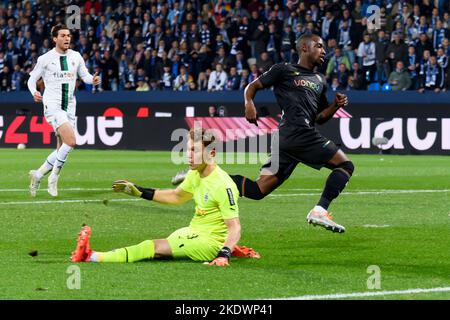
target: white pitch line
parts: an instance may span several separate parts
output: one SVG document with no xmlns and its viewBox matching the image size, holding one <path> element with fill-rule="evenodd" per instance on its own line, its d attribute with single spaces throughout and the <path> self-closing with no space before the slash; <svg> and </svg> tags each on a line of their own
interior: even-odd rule
<svg viewBox="0 0 450 320">
<path fill-rule="evenodd" d="M 72 200 L 50 200 L 32 201 L 28 201 L 6 202 L 0 202 L 0 205 L 14 205 L 31 204 L 35 205 L 36 204 L 54 204 L 75 203 L 91 203 L 96 202 L 101 203 L 105 200 L 101 199 L 91 199 L 87 200 L 79 199 L 74 199 Z M 131 199 L 124 198 L 122 199 L 104 199 L 109 201 L 110 202 L 127 202 L 140 201 L 143 199 L 137 199 L 129 198 Z"/>
<path fill-rule="evenodd" d="M 426 193 L 445 193 L 450 192 L 450 189 L 442 189 L 440 190 L 394 190 L 372 191 L 366 191 L 344 192 L 340 194 L 341 196 L 350 195 L 374 195 L 397 194 L 403 194 Z M 321 194 L 319 193 L 288 193 L 284 194 L 270 194 L 269 197 L 282 197 L 303 196 L 316 196 Z"/>
<path fill-rule="evenodd" d="M 436 292 L 450 292 L 450 287 L 439 287 L 435 288 L 424 289 L 420 288 L 403 290 L 387 291 L 361 292 L 351 293 L 332 294 L 322 295 L 305 295 L 296 297 L 278 298 L 269 300 L 315 300 L 338 299 L 353 298 L 370 297 L 377 296 L 411 294 L 429 293 Z"/>
<path fill-rule="evenodd" d="M 363 225 L 362 226 L 362 227 L 367 228 L 386 228 L 391 226 L 389 225 L 379 225 L 369 224 L 365 224 Z"/>
<path fill-rule="evenodd" d="M 110 188 L 62 188 L 57 190 L 64 191 L 108 191 L 113 190 Z M 0 192 L 27 192 L 30 190 L 28 189 L 0 189 Z M 45 191 L 47 190 L 43 189 L 39 191 Z"/>
</svg>

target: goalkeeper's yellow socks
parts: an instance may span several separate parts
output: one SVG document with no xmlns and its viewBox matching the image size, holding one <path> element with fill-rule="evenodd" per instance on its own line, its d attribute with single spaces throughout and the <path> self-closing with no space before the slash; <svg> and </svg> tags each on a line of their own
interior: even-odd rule
<svg viewBox="0 0 450 320">
<path fill-rule="evenodd" d="M 90 258 L 90 262 L 134 262 L 144 260 L 153 259 L 155 254 L 154 249 L 154 244 L 153 240 L 146 240 L 136 245 L 118 249 L 107 252 L 93 252 Z"/>
</svg>

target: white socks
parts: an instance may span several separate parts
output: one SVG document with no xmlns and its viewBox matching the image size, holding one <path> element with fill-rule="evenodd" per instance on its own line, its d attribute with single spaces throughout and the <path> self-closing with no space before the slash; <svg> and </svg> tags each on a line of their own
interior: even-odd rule
<svg viewBox="0 0 450 320">
<path fill-rule="evenodd" d="M 54 150 L 47 158 L 45 161 L 38 170 L 35 171 L 35 175 L 39 180 L 49 172 L 53 170 L 52 169 L 56 160 L 57 154 L 57 150 Z"/>
<path fill-rule="evenodd" d="M 64 164 L 70 152 L 73 148 L 68 145 L 64 143 L 63 143 L 57 152 L 56 157 L 52 171 L 52 175 L 53 174 L 59 175 L 60 171 Z"/>
</svg>

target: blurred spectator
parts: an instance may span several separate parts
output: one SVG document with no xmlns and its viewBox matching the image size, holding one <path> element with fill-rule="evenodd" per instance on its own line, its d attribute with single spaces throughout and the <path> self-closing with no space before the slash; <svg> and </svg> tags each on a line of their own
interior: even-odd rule
<svg viewBox="0 0 450 320">
<path fill-rule="evenodd" d="M 0 91 L 4 91 L 8 92 L 12 90 L 12 76 L 10 72 L 10 69 L 6 64 L 3 68 L 2 72 L 0 74 Z"/>
<path fill-rule="evenodd" d="M 411 77 L 407 70 L 404 69 L 404 66 L 403 61 L 397 61 L 396 65 L 396 69 L 389 75 L 388 82 L 390 85 L 393 91 L 404 91 L 409 89 L 411 85 Z"/>
<path fill-rule="evenodd" d="M 155 79 L 151 79 L 150 82 L 150 86 L 149 90 L 152 91 L 157 91 L 161 90 L 159 83 L 159 81 Z"/>
<path fill-rule="evenodd" d="M 250 41 L 251 45 L 252 52 L 252 56 L 255 57 L 259 56 L 262 52 L 266 51 L 267 45 L 268 35 L 264 22 L 254 19 L 259 22 L 258 26 L 254 29 L 252 39 L 255 41 Z M 257 16 L 256 12 L 253 12 L 253 15 Z"/>
<path fill-rule="evenodd" d="M 387 55 L 389 62 L 389 66 L 390 70 L 394 69 L 397 61 L 401 60 L 405 62 L 408 53 L 408 49 L 407 45 L 403 42 L 399 34 L 395 32 L 393 42 L 391 42 L 388 46 L 387 51 Z"/>
<path fill-rule="evenodd" d="M 257 65 L 256 63 L 259 73 L 261 74 L 268 70 L 274 63 L 274 62 L 271 58 L 267 52 L 262 52 L 260 56 L 260 58 L 257 62 Z"/>
<path fill-rule="evenodd" d="M 295 54 L 295 35 L 293 31 L 292 30 L 292 26 L 288 24 L 284 28 L 284 30 L 282 34 L 281 41 L 280 53 L 282 61 L 290 63 L 292 62 L 292 56 L 294 52 Z"/>
<path fill-rule="evenodd" d="M 216 111 L 216 107 L 214 105 L 210 105 L 208 108 L 208 113 L 210 117 L 216 117 L 217 115 Z"/>
<path fill-rule="evenodd" d="M 269 56 L 272 63 L 278 63 L 279 61 L 279 54 L 281 46 L 281 35 L 276 31 L 276 27 L 274 23 L 270 23 L 268 27 L 268 33 L 267 40 L 266 51 Z"/>
<path fill-rule="evenodd" d="M 207 22 L 203 22 L 202 27 L 202 29 L 200 33 L 201 43 L 205 45 L 210 45 L 211 43 L 211 33 Z"/>
<path fill-rule="evenodd" d="M 149 91 L 150 89 L 149 85 L 148 84 L 145 79 L 145 76 L 141 75 L 143 76 L 138 76 L 138 87 L 137 85 L 136 91 Z"/>
<path fill-rule="evenodd" d="M 170 66 L 166 65 L 163 68 L 164 73 L 163 73 L 160 82 L 161 80 L 161 85 L 164 90 L 172 90 L 172 75 L 170 71 Z"/>
<path fill-rule="evenodd" d="M 431 51 L 429 52 L 435 52 L 431 43 L 428 39 L 428 37 L 425 33 L 421 33 L 415 44 L 415 50 L 418 56 L 422 56 L 424 51 L 427 50 Z"/>
<path fill-rule="evenodd" d="M 390 72 L 387 54 L 388 42 L 384 30 L 378 31 L 378 35 L 377 39 L 375 43 L 375 56 L 377 72 L 377 80 L 380 85 L 386 80 Z"/>
<path fill-rule="evenodd" d="M 431 54 L 429 50 L 425 50 L 423 53 L 422 57 L 420 59 L 418 70 L 419 70 L 418 77 L 418 82 L 417 86 L 420 92 L 422 92 L 425 90 L 426 74 L 427 67 L 429 63 Z"/>
<path fill-rule="evenodd" d="M 230 59 L 226 54 L 225 48 L 222 47 L 218 49 L 217 54 L 213 62 L 213 65 L 221 64 L 224 70 L 228 71 L 231 64 L 232 63 Z"/>
<path fill-rule="evenodd" d="M 358 62 L 354 62 L 352 66 L 353 66 L 352 71 L 350 76 L 352 77 L 352 89 L 357 90 L 365 90 L 366 88 L 366 78 L 364 72 L 362 71 Z"/>
<path fill-rule="evenodd" d="M 11 90 L 14 91 L 19 91 L 23 89 L 24 87 L 24 75 L 19 65 L 15 65 L 14 67 L 14 71 L 11 77 Z"/>
<path fill-rule="evenodd" d="M 408 48 L 408 61 L 406 66 L 411 78 L 411 85 L 410 89 L 414 90 L 418 89 L 418 76 L 417 72 L 419 65 L 419 60 L 415 52 L 415 47 L 411 44 Z"/>
<path fill-rule="evenodd" d="M 244 90 L 245 88 L 249 83 L 249 73 L 248 69 L 243 69 L 241 75 L 239 87 L 239 90 Z"/>
<path fill-rule="evenodd" d="M 444 54 L 448 57 L 450 57 L 450 43 L 449 38 L 444 38 L 442 43 L 442 47 L 444 51 Z"/>
<path fill-rule="evenodd" d="M 252 82 L 260 76 L 260 72 L 259 71 L 256 64 L 252 64 L 250 67 L 250 73 L 248 77 L 248 83 Z"/>
<path fill-rule="evenodd" d="M 443 68 L 437 63 L 436 55 L 429 58 L 429 63 L 425 67 L 425 87 L 420 88 L 420 91 L 423 91 L 423 89 L 429 90 L 433 90 L 435 92 L 439 92 L 444 89 L 445 81 L 445 76 Z"/>
<path fill-rule="evenodd" d="M 445 29 L 441 20 L 437 20 L 435 29 L 433 31 L 432 36 L 433 42 L 432 44 L 435 51 L 437 51 L 438 47 L 442 44 L 443 39 L 448 37 L 449 35 L 449 29 Z"/>
<path fill-rule="evenodd" d="M 174 86 L 174 90 L 179 91 L 189 91 L 189 82 L 192 82 L 192 80 L 187 72 L 186 68 L 184 65 L 180 67 L 180 71 L 179 75 L 175 78 L 173 88 Z"/>
<path fill-rule="evenodd" d="M 449 71 L 448 56 L 445 55 L 444 50 L 442 47 L 437 50 L 437 62 L 442 69 L 444 80 L 444 86 L 443 90 L 446 90 L 449 86 Z"/>
<path fill-rule="evenodd" d="M 414 21 L 413 17 L 409 16 L 406 20 L 406 26 L 405 24 L 403 35 L 404 33 L 405 40 L 408 44 L 416 40 L 418 36 L 418 29 L 414 23 Z"/>
<path fill-rule="evenodd" d="M 208 91 L 221 91 L 224 89 L 227 79 L 227 75 L 223 68 L 222 64 L 218 63 L 215 70 L 211 72 L 208 83 Z"/>
<path fill-rule="evenodd" d="M 225 90 L 229 91 L 234 90 L 239 90 L 240 82 L 240 77 L 237 73 L 237 71 L 235 67 L 231 67 L 233 68 L 230 68 L 230 72 L 225 86 Z"/>
<path fill-rule="evenodd" d="M 222 105 L 218 107 L 217 112 L 217 116 L 222 117 L 226 117 L 228 113 L 227 110 L 228 109 L 224 106 Z"/>
<path fill-rule="evenodd" d="M 0 73 L 2 72 L 5 65 L 6 65 L 6 61 L 4 57 L 4 53 L 0 51 Z"/>
<path fill-rule="evenodd" d="M 338 79 L 337 77 L 333 77 L 331 82 L 331 86 L 330 87 L 332 92 L 343 90 L 346 88 L 344 87 L 340 84 Z"/>
<path fill-rule="evenodd" d="M 246 69 L 248 70 L 249 68 L 248 64 L 244 59 L 243 53 L 242 51 L 238 51 L 236 55 L 236 59 L 234 63 L 235 68 L 236 67 L 238 74 L 240 74 L 241 75 L 243 70 Z"/>
<path fill-rule="evenodd" d="M 344 63 L 339 64 L 339 65 L 337 73 L 332 75 L 333 78 L 337 78 L 338 80 L 339 86 L 343 88 L 347 87 L 348 82 L 349 72 Z"/>
<path fill-rule="evenodd" d="M 115 59 L 111 58 L 109 50 L 104 52 L 104 57 L 101 61 L 102 75 L 102 90 L 108 90 L 117 91 L 119 82 L 118 69 L 118 65 Z"/>
<path fill-rule="evenodd" d="M 189 89 L 187 90 L 192 91 L 198 90 L 197 89 L 197 85 L 194 81 L 190 81 L 192 82 L 189 82 Z"/>
<path fill-rule="evenodd" d="M 197 90 L 203 91 L 207 91 L 208 89 L 208 80 L 205 72 L 200 72 L 198 77 L 197 84 Z"/>
<path fill-rule="evenodd" d="M 149 49 L 145 51 L 145 57 L 143 61 L 142 66 L 144 69 L 147 77 L 151 79 L 160 79 L 163 72 L 163 66 L 162 59 L 157 55 L 157 51 L 155 49 L 151 50 Z"/>
<path fill-rule="evenodd" d="M 354 83 L 353 76 L 350 75 L 348 79 L 348 84 L 346 88 L 345 89 L 346 91 L 350 91 L 354 90 Z"/>
<path fill-rule="evenodd" d="M 335 49 L 338 47 L 336 39 L 329 39 L 327 43 L 326 49 L 326 53 L 325 60 L 328 61 L 332 58 L 335 53 Z"/>
<path fill-rule="evenodd" d="M 247 16 L 248 18 L 249 14 L 248 11 L 244 8 L 242 8 L 242 3 L 240 0 L 236 0 L 234 4 L 234 8 L 228 13 L 228 17 L 232 18 L 234 17 L 241 16 Z"/>
<path fill-rule="evenodd" d="M 369 34 L 367 33 L 363 36 L 364 41 L 359 44 L 358 51 L 358 56 L 362 62 L 363 71 L 366 75 L 366 77 L 369 82 L 373 82 L 375 75 L 376 70 L 375 57 L 376 59 L 375 52 L 375 45 L 372 41 Z"/>
<path fill-rule="evenodd" d="M 337 39 L 338 27 L 332 11 L 331 10 L 327 10 L 324 17 L 322 18 L 321 37 L 326 41 L 331 38 L 336 39 Z"/>
<path fill-rule="evenodd" d="M 339 64 L 344 64 L 349 71 L 350 69 L 350 63 L 348 58 L 342 54 L 342 50 L 340 47 L 336 47 L 334 51 L 334 54 L 330 59 L 327 66 L 326 71 L 326 77 L 328 78 L 330 77 L 332 73 L 337 73 L 338 71 Z"/>
</svg>

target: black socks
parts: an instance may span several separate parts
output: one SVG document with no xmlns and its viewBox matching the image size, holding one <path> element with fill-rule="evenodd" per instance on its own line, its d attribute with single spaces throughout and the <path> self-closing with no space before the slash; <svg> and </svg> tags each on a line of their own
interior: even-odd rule
<svg viewBox="0 0 450 320">
<path fill-rule="evenodd" d="M 239 191 L 239 195 L 242 197 L 243 196 L 250 199 L 257 200 L 263 199 L 266 195 L 262 193 L 257 183 L 243 176 L 239 175 L 229 175 L 236 184 Z"/>
</svg>

